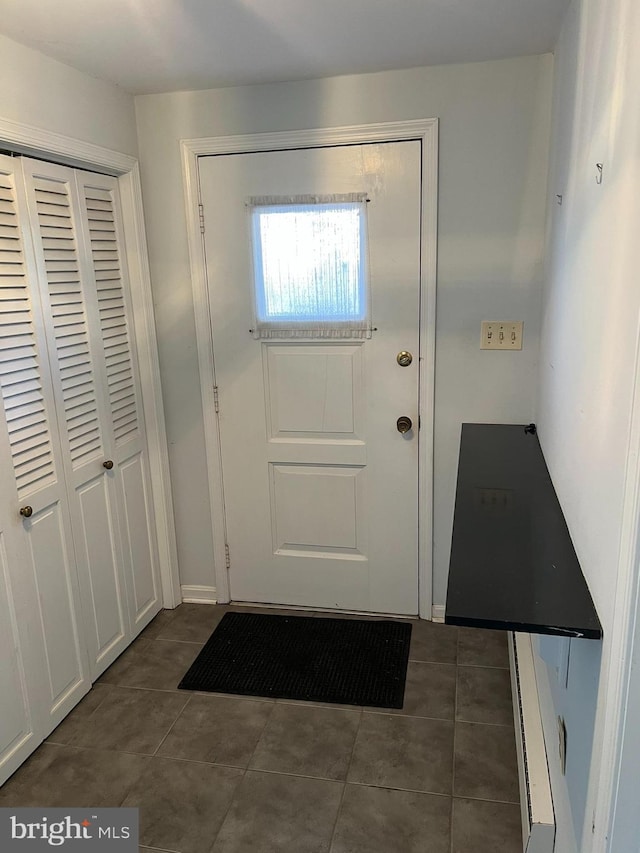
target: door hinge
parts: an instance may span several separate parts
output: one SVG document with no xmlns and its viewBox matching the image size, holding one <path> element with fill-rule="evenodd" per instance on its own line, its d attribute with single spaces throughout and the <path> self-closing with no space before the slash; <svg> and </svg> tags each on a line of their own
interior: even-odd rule
<svg viewBox="0 0 640 853">
<path fill-rule="evenodd" d="M 213 387 L 214 399 L 214 408 L 216 413 L 219 413 L 219 396 L 218 387 L 217 385 Z"/>
<path fill-rule="evenodd" d="M 225 553 L 226 569 L 230 569 L 231 562 L 230 557 L 230 551 L 229 546 L 226 542 L 225 545 Z"/>
<path fill-rule="evenodd" d="M 203 203 L 198 203 L 200 231 L 204 234 L 205 232 Z"/>
</svg>

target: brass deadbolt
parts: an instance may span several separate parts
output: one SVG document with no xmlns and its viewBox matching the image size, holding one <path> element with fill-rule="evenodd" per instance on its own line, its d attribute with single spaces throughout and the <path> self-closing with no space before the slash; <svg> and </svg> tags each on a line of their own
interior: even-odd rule
<svg viewBox="0 0 640 853">
<path fill-rule="evenodd" d="M 397 363 L 402 367 L 408 367 L 412 362 L 412 354 L 407 351 L 400 351 L 397 356 Z"/>
<path fill-rule="evenodd" d="M 397 419 L 397 430 L 402 434 L 409 432 L 412 428 L 412 422 L 410 418 L 406 416 L 402 416 Z"/>
</svg>

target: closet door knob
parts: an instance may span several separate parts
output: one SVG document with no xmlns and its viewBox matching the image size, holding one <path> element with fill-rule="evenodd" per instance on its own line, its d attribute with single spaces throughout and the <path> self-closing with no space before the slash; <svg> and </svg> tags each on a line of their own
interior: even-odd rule
<svg viewBox="0 0 640 853">
<path fill-rule="evenodd" d="M 112 460 L 107 460 L 103 462 L 103 467 L 108 470 L 112 469 L 114 464 Z"/>
<path fill-rule="evenodd" d="M 19 510 L 21 516 L 25 517 L 23 518 L 28 518 L 32 516 L 33 512 L 33 508 L 28 505 L 23 507 Z"/>
</svg>

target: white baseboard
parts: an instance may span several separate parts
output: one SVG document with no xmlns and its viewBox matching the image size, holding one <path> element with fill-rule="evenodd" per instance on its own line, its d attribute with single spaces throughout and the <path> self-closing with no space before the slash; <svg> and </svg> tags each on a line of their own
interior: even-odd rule
<svg viewBox="0 0 640 853">
<path fill-rule="evenodd" d="M 445 605 L 432 605 L 432 622 L 444 623 L 445 619 Z"/>
<path fill-rule="evenodd" d="M 523 848 L 529 853 L 553 853 L 554 849 L 566 849 L 554 847 L 556 828 L 547 754 L 543 728 L 531 635 L 508 632 L 511 679 L 519 778 L 523 839 Z"/>
<path fill-rule="evenodd" d="M 538 637 L 532 634 L 532 644 L 539 705 L 542 720 L 547 756 L 548 767 L 551 784 L 556 830 L 555 849 L 564 853 L 577 853 L 583 849 L 576 839 L 567 779 L 561 768 L 557 743 L 557 713 L 550 684 L 548 667 L 538 653 Z"/>
<path fill-rule="evenodd" d="M 181 585 L 182 602 L 188 603 L 216 604 L 217 600 L 216 587 L 212 586 Z"/>
</svg>

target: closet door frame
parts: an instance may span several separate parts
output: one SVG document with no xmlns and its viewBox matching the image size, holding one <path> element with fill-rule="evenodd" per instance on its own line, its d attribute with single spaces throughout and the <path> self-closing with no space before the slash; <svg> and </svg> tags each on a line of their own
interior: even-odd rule
<svg viewBox="0 0 640 853">
<path fill-rule="evenodd" d="M 146 426 L 154 517 L 157 535 L 159 567 L 164 608 L 173 608 L 182 601 L 179 579 L 173 505 L 171 492 L 168 454 L 150 276 L 143 211 L 138 159 L 93 144 L 5 119 L 0 119 L 0 147 L 20 154 L 54 161 L 64 165 L 111 175 L 118 179 L 123 223 L 127 247 L 127 265 L 140 379 L 144 420 Z"/>
</svg>

